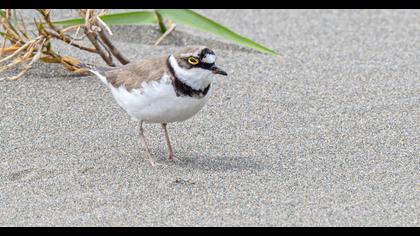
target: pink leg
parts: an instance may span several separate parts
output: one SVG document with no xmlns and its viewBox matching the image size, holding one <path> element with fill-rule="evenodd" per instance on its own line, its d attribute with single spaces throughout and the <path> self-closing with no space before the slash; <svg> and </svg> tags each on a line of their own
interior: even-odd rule
<svg viewBox="0 0 420 236">
<path fill-rule="evenodd" d="M 163 129 L 165 134 L 165 138 L 167 143 L 169 155 L 169 160 L 176 160 L 175 156 L 174 155 L 170 140 L 168 131 L 167 130 L 167 123 L 161 123 L 161 125 Z"/>
<path fill-rule="evenodd" d="M 156 161 L 153 157 L 146 142 L 145 136 L 144 135 L 142 126 L 143 122 L 143 121 L 140 122 L 139 131 L 140 137 L 140 141 L 144 147 L 146 151 L 146 156 L 147 154 L 148 159 L 152 166 L 160 165 L 160 164 L 156 162 Z"/>
</svg>

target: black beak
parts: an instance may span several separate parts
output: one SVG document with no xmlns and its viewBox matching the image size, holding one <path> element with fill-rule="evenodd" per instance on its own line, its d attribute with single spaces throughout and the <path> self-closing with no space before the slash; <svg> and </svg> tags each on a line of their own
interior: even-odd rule
<svg viewBox="0 0 420 236">
<path fill-rule="evenodd" d="M 210 71 L 211 70 L 213 74 L 218 74 L 222 75 L 227 76 L 227 73 L 223 70 L 215 65 L 214 65 L 210 67 Z"/>
</svg>

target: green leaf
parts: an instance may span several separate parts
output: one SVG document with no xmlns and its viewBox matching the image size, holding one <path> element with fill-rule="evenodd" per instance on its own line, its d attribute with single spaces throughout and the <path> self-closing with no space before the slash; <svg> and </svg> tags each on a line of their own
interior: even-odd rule
<svg viewBox="0 0 420 236">
<path fill-rule="evenodd" d="M 53 24 L 62 26 L 67 27 L 67 26 L 80 25 L 85 23 L 85 20 L 82 18 L 75 18 L 71 19 L 67 19 L 65 20 L 52 22 Z"/>
<path fill-rule="evenodd" d="M 3 9 L 0 9 L 0 16 L 4 18 L 6 17 L 5 13 L 7 12 Z"/>
<path fill-rule="evenodd" d="M 183 24 L 199 30 L 212 33 L 230 41 L 249 47 L 268 54 L 276 54 L 278 53 L 262 45 L 236 33 L 220 24 L 191 10 L 185 9 L 161 9 L 157 11 L 163 16 L 181 24 Z M 101 17 L 102 20 L 109 25 L 132 25 L 153 24 L 158 23 L 155 13 L 150 11 L 137 11 L 133 12 L 119 13 L 106 15 Z M 71 26 L 85 23 L 84 18 L 76 18 L 53 22 L 54 24 L 64 26 Z"/>
<path fill-rule="evenodd" d="M 223 38 L 234 42 L 257 50 L 265 53 L 277 55 L 278 53 L 260 44 L 255 42 L 250 39 L 240 35 L 214 21 L 191 10 L 185 9 L 161 9 L 158 10 L 161 15 L 181 24 L 184 24 L 193 28 L 207 32 L 209 32 L 219 36 Z"/>
<path fill-rule="evenodd" d="M 102 20 L 109 25 L 136 25 L 149 24 L 153 24 L 157 22 L 156 16 L 153 12 L 147 11 L 136 11 L 138 12 L 133 12 L 119 13 L 106 15 L 101 17 Z M 59 21 L 53 22 L 54 24 L 64 26 L 69 26 L 82 24 L 86 23 L 84 18 L 73 18 L 75 19 L 70 19 Z"/>
</svg>

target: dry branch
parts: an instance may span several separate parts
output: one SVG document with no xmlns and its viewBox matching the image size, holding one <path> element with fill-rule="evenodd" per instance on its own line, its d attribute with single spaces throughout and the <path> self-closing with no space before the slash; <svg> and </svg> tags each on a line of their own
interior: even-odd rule
<svg viewBox="0 0 420 236">
<path fill-rule="evenodd" d="M 112 32 L 108 26 L 99 18 L 107 12 L 104 10 L 98 11 L 91 9 L 79 9 L 78 11 L 81 16 L 85 18 L 85 24 L 66 27 L 55 26 L 51 19 L 52 10 L 48 9 L 37 9 L 41 17 L 33 19 L 39 34 L 30 39 L 26 25 L 21 15 L 18 21 L 18 10 L 5 9 L 0 17 L 0 25 L 3 29 L 2 34 L 3 40 L 0 52 L 0 72 L 10 69 L 15 66 L 21 64 L 23 69 L 17 75 L 7 78 L 2 78 L 1 80 L 7 79 L 12 80 L 18 79 L 26 73 L 32 66 L 36 62 L 40 60 L 47 63 L 60 63 L 67 69 L 74 72 L 81 72 L 77 66 L 80 62 L 78 59 L 63 55 L 53 50 L 50 44 L 55 41 L 61 41 L 78 49 L 97 54 L 110 66 L 116 66 L 112 59 L 116 58 L 121 64 L 126 64 L 130 61 L 117 49 L 109 38 Z M 82 44 L 84 37 L 88 39 L 92 47 Z M 13 62 L 7 63 L 10 59 Z M 75 30 L 75 33 L 70 33 Z M 80 31 L 82 35 L 79 36 Z"/>
</svg>

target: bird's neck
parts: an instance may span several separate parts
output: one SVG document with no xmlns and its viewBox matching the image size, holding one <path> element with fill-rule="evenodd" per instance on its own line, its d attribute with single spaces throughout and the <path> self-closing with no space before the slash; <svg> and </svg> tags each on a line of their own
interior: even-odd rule
<svg viewBox="0 0 420 236">
<path fill-rule="evenodd" d="M 170 72 L 174 79 L 173 78 L 173 83 L 175 91 L 177 96 L 183 96 L 198 97 L 200 98 L 206 96 L 210 88 L 210 83 L 205 87 L 200 89 L 196 89 L 194 88 L 190 85 L 185 82 L 185 79 L 181 79 L 177 73 L 176 70 L 171 61 L 171 55 L 167 60 L 167 66 Z M 176 65 L 178 65 L 176 62 L 175 60 Z"/>
<path fill-rule="evenodd" d="M 210 85 L 212 81 L 211 76 L 211 72 L 207 70 L 205 70 L 201 68 L 197 68 L 185 69 L 180 66 L 173 55 L 168 56 L 168 66 L 171 71 L 171 72 L 175 78 L 179 80 L 183 83 L 187 85 L 196 90 L 205 90 Z"/>
</svg>

